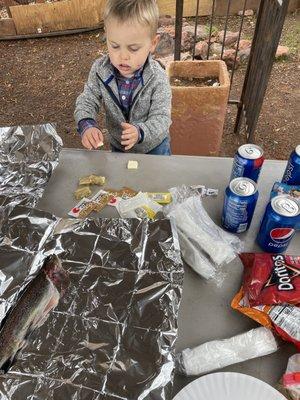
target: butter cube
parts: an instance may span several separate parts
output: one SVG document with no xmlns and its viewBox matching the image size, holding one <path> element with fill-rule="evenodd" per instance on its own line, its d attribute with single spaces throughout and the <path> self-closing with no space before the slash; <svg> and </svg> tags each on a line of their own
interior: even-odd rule
<svg viewBox="0 0 300 400">
<path fill-rule="evenodd" d="M 129 160 L 127 164 L 127 169 L 138 169 L 138 161 L 133 160 Z"/>
</svg>

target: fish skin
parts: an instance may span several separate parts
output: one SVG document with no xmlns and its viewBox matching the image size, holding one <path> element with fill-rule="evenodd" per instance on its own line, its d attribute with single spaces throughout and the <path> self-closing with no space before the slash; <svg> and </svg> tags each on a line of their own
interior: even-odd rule
<svg viewBox="0 0 300 400">
<path fill-rule="evenodd" d="M 0 371 L 6 373 L 14 361 L 18 352 L 26 345 L 26 341 L 32 331 L 38 328 L 44 323 L 48 316 L 50 311 L 57 306 L 60 298 L 64 293 L 68 285 L 68 276 L 62 267 L 60 261 L 56 255 L 47 258 L 38 274 L 28 285 L 14 306 L 5 318 L 4 322 L 0 331 Z"/>
</svg>

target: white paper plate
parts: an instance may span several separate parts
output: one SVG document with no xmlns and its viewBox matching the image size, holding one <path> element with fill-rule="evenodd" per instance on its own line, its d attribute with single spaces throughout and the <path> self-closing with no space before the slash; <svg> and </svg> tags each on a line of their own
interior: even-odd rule
<svg viewBox="0 0 300 400">
<path fill-rule="evenodd" d="M 175 396 L 173 400 L 252 400 L 286 400 L 286 398 L 276 390 L 266 383 L 251 376 L 232 372 L 221 372 L 207 375 L 195 380 L 184 388 Z"/>
</svg>

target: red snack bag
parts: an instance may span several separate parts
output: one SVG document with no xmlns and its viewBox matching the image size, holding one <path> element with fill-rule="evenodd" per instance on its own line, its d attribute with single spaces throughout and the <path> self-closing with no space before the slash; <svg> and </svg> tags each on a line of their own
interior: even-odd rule
<svg viewBox="0 0 300 400">
<path fill-rule="evenodd" d="M 244 292 L 247 296 L 251 307 L 259 305 L 271 305 L 288 303 L 289 304 L 300 304 L 300 256 L 293 256 L 278 254 L 256 253 L 242 253 L 240 257 L 244 265 L 244 280 L 243 284 Z"/>
<path fill-rule="evenodd" d="M 280 336 L 285 340 L 291 341 L 300 349 L 300 257 L 279 254 L 275 255 L 264 253 L 242 253 L 240 257 L 244 265 L 244 276 L 243 285 L 238 293 L 232 301 L 231 306 L 246 315 L 263 325 L 270 328 L 273 327 Z"/>
</svg>

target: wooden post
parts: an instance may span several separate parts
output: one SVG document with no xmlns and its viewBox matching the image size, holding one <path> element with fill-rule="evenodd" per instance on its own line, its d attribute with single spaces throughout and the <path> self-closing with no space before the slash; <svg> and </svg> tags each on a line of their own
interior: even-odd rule
<svg viewBox="0 0 300 400">
<path fill-rule="evenodd" d="M 181 52 L 181 46 L 182 30 L 182 26 L 183 8 L 184 0 L 176 0 L 176 10 L 175 31 L 175 45 L 174 60 L 180 60 Z"/>
<path fill-rule="evenodd" d="M 4 0 L 4 4 L 6 8 L 8 14 L 10 18 L 12 17 L 11 12 L 9 7 L 12 6 L 19 5 L 16 1 L 12 0 Z"/>
</svg>

